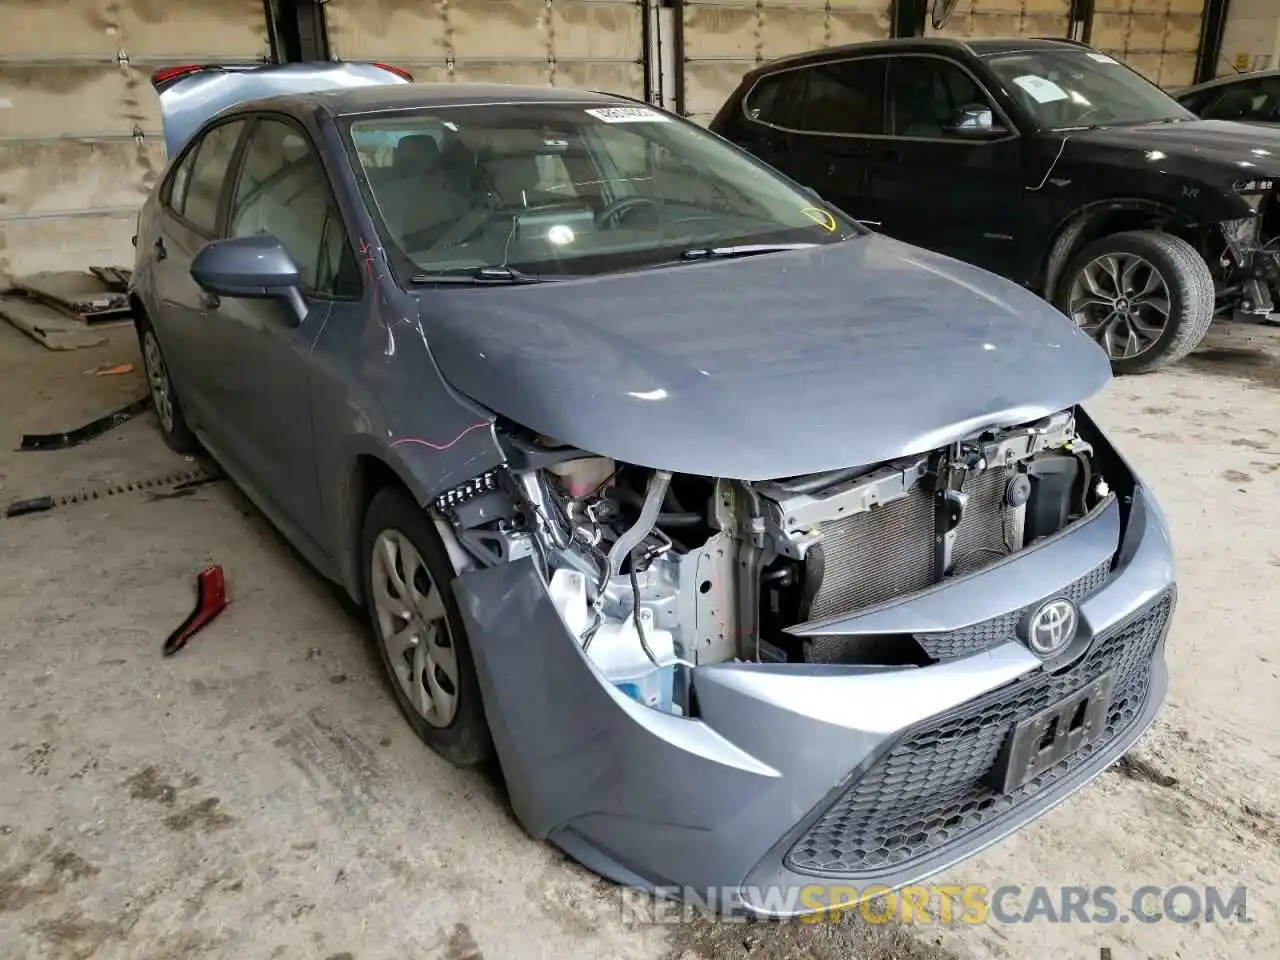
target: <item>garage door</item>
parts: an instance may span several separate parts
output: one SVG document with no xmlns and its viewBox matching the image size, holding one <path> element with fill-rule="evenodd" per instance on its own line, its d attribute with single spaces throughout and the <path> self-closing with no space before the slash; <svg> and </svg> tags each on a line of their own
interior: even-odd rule
<svg viewBox="0 0 1280 960">
<path fill-rule="evenodd" d="M 1197 54 L 1199 48 L 1204 0 L 1094 0 L 1094 14 L 1089 35 L 1090 44 L 1121 60 L 1153 81 L 1170 90 L 1194 83 Z"/>
<path fill-rule="evenodd" d="M 940 30 L 935 30 L 930 19 L 926 18 L 926 34 L 953 37 L 1037 37 L 1066 38 L 1069 34 L 1071 0 L 959 0 L 948 23 Z"/>
<path fill-rule="evenodd" d="M 92 264 L 133 265 L 132 237 L 139 206 L 161 170 L 166 156 L 156 96 L 149 75 L 161 66 L 195 62 L 233 62 L 265 59 L 270 51 L 263 0 L 205 0 L 181 3 L 159 0 L 0 0 L 0 219 L 0 285 L 13 276 L 47 269 L 81 269 Z"/>
<path fill-rule="evenodd" d="M 490 81 L 575 87 L 644 97 L 641 6 L 632 0 L 451 0 L 447 3 L 407 3 L 402 0 L 331 0 L 324 6 L 331 50 L 338 59 L 383 61 L 410 69 L 420 81 Z"/>
<path fill-rule="evenodd" d="M 890 37 L 892 0 L 838 0 L 789 3 L 749 0 L 684 0 L 682 17 L 684 113 L 699 123 L 707 124 L 744 75 L 760 63 L 790 54 L 849 43 Z"/>
</svg>

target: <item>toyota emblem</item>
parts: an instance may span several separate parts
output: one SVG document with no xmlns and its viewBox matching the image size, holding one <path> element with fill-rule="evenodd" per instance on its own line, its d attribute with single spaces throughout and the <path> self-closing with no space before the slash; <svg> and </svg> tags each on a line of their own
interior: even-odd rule
<svg viewBox="0 0 1280 960">
<path fill-rule="evenodd" d="M 1068 598 L 1058 598 L 1046 602 L 1036 609 L 1029 619 L 1026 634 L 1026 641 L 1030 649 L 1037 655 L 1046 659 L 1063 651 L 1071 642 L 1077 633 L 1079 618 L 1076 605 Z"/>
</svg>

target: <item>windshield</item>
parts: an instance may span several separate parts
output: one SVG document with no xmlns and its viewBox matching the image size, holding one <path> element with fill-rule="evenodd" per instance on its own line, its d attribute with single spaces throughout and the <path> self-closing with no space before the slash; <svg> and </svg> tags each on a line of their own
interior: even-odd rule
<svg viewBox="0 0 1280 960">
<path fill-rule="evenodd" d="M 527 103 L 444 107 L 352 121 L 348 132 L 391 240 L 420 276 L 468 273 L 497 266 L 536 277 L 595 274 L 724 253 L 765 252 L 773 245 L 833 243 L 865 231 L 699 128 L 643 106 Z"/>
<path fill-rule="evenodd" d="M 1158 87 L 1106 54 L 1086 49 L 1043 48 L 987 57 L 987 63 L 1002 80 L 1006 88 L 1034 117 L 1041 126 L 1054 129 L 1191 120 L 1197 118 Z"/>
</svg>

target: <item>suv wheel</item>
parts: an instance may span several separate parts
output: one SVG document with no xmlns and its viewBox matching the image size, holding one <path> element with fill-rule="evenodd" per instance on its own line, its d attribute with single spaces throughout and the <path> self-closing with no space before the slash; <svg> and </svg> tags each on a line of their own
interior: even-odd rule
<svg viewBox="0 0 1280 960">
<path fill-rule="evenodd" d="M 453 567 L 428 514 L 402 488 L 386 486 L 376 494 L 365 516 L 361 552 L 365 597 L 377 650 L 396 699 L 412 729 L 431 749 L 456 765 L 472 765 L 491 758 L 492 746 L 481 702 L 478 683 L 463 623 L 451 590 Z"/>
<path fill-rule="evenodd" d="M 1214 281 L 1207 265 L 1195 248 L 1178 237 L 1153 231 L 1131 231 L 1105 237 L 1088 245 L 1072 259 L 1061 279 L 1056 305 L 1107 351 L 1116 374 L 1146 373 L 1178 360 L 1190 353 L 1203 340 L 1212 320 L 1215 302 Z"/>
<path fill-rule="evenodd" d="M 199 446 L 196 437 L 187 424 L 154 328 L 145 318 L 136 321 L 142 356 L 143 364 L 154 411 L 164 441 L 174 451 L 183 454 L 195 453 Z"/>
</svg>

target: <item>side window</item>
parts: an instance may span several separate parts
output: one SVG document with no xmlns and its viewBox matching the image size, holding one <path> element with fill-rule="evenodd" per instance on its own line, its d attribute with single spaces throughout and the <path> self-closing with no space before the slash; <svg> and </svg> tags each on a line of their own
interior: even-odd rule
<svg viewBox="0 0 1280 960">
<path fill-rule="evenodd" d="M 991 103 L 971 76 L 957 64 L 934 57 L 917 57 L 901 56 L 892 59 L 889 69 L 889 95 L 890 131 L 893 136 L 942 139 L 948 137 L 947 129 L 954 123 L 963 108 L 976 105 L 991 108 Z"/>
<path fill-rule="evenodd" d="M 744 101 L 744 108 L 749 118 L 763 123 L 786 126 L 785 105 L 794 86 L 795 71 L 787 71 L 762 78 L 749 90 Z"/>
<path fill-rule="evenodd" d="M 1280 121 L 1280 77 L 1272 76 L 1264 79 L 1260 82 L 1261 96 L 1255 105 L 1254 120 L 1265 122 L 1275 122 Z"/>
<path fill-rule="evenodd" d="M 1260 100 L 1266 100 L 1260 82 L 1254 81 L 1230 85 L 1219 91 L 1215 97 L 1207 104 L 1201 114 L 1206 119 L 1239 121 L 1254 119 Z"/>
<path fill-rule="evenodd" d="M 232 157 L 244 126 L 244 120 L 237 120 L 219 125 L 208 132 L 194 152 L 194 159 L 187 181 L 181 215 L 191 224 L 208 233 L 212 233 L 216 230 L 219 199 Z"/>
<path fill-rule="evenodd" d="M 232 201 L 228 233 L 232 237 L 269 234 L 276 238 L 299 266 L 302 287 L 307 293 L 343 297 L 358 295 L 360 287 L 357 266 L 323 167 L 307 137 L 292 125 L 276 120 L 259 120 L 252 129 Z"/>
<path fill-rule="evenodd" d="M 1197 114 L 1201 114 L 1213 93 L 1204 91 L 1184 97 L 1178 98 L 1180 104 L 1187 109 Z"/>
<path fill-rule="evenodd" d="M 797 122 L 798 128 L 808 132 L 846 134 L 883 134 L 885 130 L 885 86 L 886 58 L 869 59 L 822 64 L 803 71 L 804 94 Z"/>
</svg>

